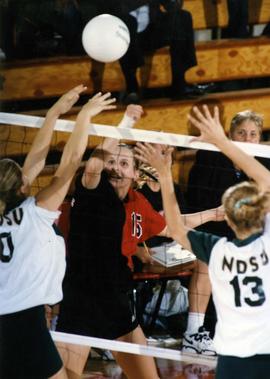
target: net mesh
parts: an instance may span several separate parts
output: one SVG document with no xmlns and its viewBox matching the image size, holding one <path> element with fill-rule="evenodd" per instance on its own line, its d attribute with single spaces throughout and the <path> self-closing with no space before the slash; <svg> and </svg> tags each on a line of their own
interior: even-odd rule
<svg viewBox="0 0 270 379">
<path fill-rule="evenodd" d="M 242 173 L 227 160 L 219 153 L 197 148 L 186 148 L 186 142 L 181 146 L 177 146 L 174 151 L 174 159 L 172 167 L 174 180 L 179 186 L 184 204 L 179 204 L 185 213 L 194 212 L 201 212 L 206 209 L 217 207 L 221 202 L 221 196 L 226 188 L 245 179 Z M 23 126 L 3 124 L 0 128 L 0 158 L 12 158 L 22 165 L 37 131 L 37 128 Z M 213 303 L 209 301 L 211 290 L 208 286 L 208 272 L 196 261 L 193 266 L 193 275 L 190 283 L 184 280 L 182 285 L 189 286 L 189 299 L 192 303 L 192 312 L 199 312 L 199 303 L 205 301 L 208 305 L 205 321 L 205 325 L 213 337 L 215 324 L 215 313 Z M 32 194 L 36 194 L 41 189 L 48 185 L 59 163 L 64 146 L 69 136 L 69 132 L 55 131 L 52 140 L 45 168 L 32 185 Z M 140 175 L 136 185 L 137 189 L 157 182 L 157 177 L 155 171 L 147 165 L 141 165 Z M 231 237 L 231 232 L 224 223 L 208 223 L 200 227 L 201 230 L 213 232 L 219 235 L 225 235 Z M 172 334 L 182 337 L 186 327 L 186 315 L 177 326 L 178 330 L 165 323 L 165 328 L 172 327 Z M 269 154 L 262 153 L 261 162 L 270 169 Z M 84 157 L 83 167 L 91 153 L 93 146 L 93 141 Z M 129 142 L 133 145 L 136 141 L 134 136 Z M 95 136 L 95 143 L 102 141 L 101 135 L 97 140 Z M 164 244 L 164 255 L 168 246 Z M 175 271 L 173 278 L 179 280 L 177 276 Z M 160 133 L 160 142 L 162 142 L 162 133 Z M 164 143 L 168 142 L 168 138 L 164 138 Z M 156 211 L 162 211 L 161 207 Z M 172 296 L 172 301 L 176 301 Z"/>
</svg>

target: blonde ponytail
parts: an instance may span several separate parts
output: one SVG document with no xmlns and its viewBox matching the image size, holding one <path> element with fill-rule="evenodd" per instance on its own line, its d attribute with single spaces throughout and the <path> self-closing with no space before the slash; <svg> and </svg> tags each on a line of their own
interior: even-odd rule
<svg viewBox="0 0 270 379">
<path fill-rule="evenodd" d="M 10 204 L 16 204 L 17 199 L 22 196 L 18 194 L 19 190 L 23 183 L 22 178 L 22 172 L 20 166 L 14 161 L 10 159 L 2 159 L 0 162 L 0 215 L 4 214 L 7 208 L 9 208 Z"/>
</svg>

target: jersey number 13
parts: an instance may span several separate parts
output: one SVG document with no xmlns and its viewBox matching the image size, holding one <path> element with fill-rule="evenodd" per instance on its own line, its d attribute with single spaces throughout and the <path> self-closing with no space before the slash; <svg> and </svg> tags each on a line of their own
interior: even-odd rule
<svg viewBox="0 0 270 379">
<path fill-rule="evenodd" d="M 241 287 L 244 286 L 248 286 L 251 292 L 249 297 L 244 297 L 243 300 L 247 305 L 252 306 L 259 306 L 263 304 L 265 300 L 265 294 L 263 288 L 263 283 L 262 279 L 256 276 L 247 276 L 240 280 L 238 276 L 235 276 L 229 283 L 233 286 L 234 292 L 235 307 L 239 307 L 243 305 L 241 301 L 242 296 L 241 295 Z"/>
</svg>

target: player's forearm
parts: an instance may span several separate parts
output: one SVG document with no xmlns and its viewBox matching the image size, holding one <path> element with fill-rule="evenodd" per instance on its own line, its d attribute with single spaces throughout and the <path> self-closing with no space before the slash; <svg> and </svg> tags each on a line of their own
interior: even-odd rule
<svg viewBox="0 0 270 379">
<path fill-rule="evenodd" d="M 50 183 L 50 185 L 45 188 L 36 195 L 36 200 L 38 205 L 47 209 L 53 210 L 57 210 L 63 201 L 70 185 L 72 179 L 80 163 L 88 141 L 88 130 L 87 126 L 89 122 L 89 114 L 86 112 L 80 112 L 77 118 L 74 129 L 67 142 L 64 149 L 59 166 L 53 178 Z"/>
<path fill-rule="evenodd" d="M 23 173 L 28 179 L 30 185 L 43 169 L 45 165 L 46 158 L 48 153 L 52 137 L 55 124 L 59 116 L 59 115 L 51 110 L 49 110 L 45 118 L 44 122 L 42 126 L 39 130 L 34 140 L 30 150 L 26 158 L 23 168 Z"/>
<path fill-rule="evenodd" d="M 175 195 L 173 181 L 172 176 L 170 172 L 166 173 L 159 173 L 159 180 L 161 187 L 162 196 L 163 202 L 163 207 L 165 214 L 166 221 L 168 228 L 170 236 L 177 241 L 182 245 L 186 244 L 185 238 L 186 232 L 183 220 Z"/>
<path fill-rule="evenodd" d="M 186 227 L 192 229 L 197 227 L 205 223 L 212 221 L 220 221 L 220 219 L 218 216 L 218 209 L 216 208 L 190 214 L 186 214 L 182 215 L 183 222 Z"/>
<path fill-rule="evenodd" d="M 102 143 L 101 143 L 96 147 L 91 155 L 91 156 L 86 165 L 86 169 L 85 171 L 89 176 L 93 176 L 100 175 L 104 168 L 104 162 L 107 154 L 108 154 L 115 148 L 116 148 L 119 143 L 118 139 L 109 138 L 105 138 Z"/>
<path fill-rule="evenodd" d="M 88 142 L 88 128 L 87 128 L 90 119 L 89 114 L 87 111 L 82 110 L 78 115 L 73 131 L 63 151 L 63 152 L 59 167 L 57 171 L 58 174 L 62 175 L 62 173 L 68 173 L 73 176 L 81 161 L 83 155 L 86 149 Z"/>
</svg>

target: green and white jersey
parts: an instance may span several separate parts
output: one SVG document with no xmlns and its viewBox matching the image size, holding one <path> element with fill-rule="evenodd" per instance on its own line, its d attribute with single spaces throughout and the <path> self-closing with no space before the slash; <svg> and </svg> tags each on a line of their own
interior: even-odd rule
<svg viewBox="0 0 270 379">
<path fill-rule="evenodd" d="M 63 237 L 57 235 L 53 227 L 53 223 L 59 216 L 59 212 L 53 212 L 37 206 L 34 197 L 30 197 L 18 207 L 14 209 L 4 216 L 0 216 L 0 315 L 9 314 L 30 308 L 42 304 L 54 304 L 58 302 L 62 299 L 62 281 L 65 270 L 65 245 Z"/>
<path fill-rule="evenodd" d="M 218 354 L 245 357 L 257 354 L 270 354 L 270 324 L 269 320 L 270 308 L 270 213 L 266 218 L 264 233 L 253 235 L 244 240 L 236 240 L 229 242 L 226 238 L 222 238 L 202 232 L 190 231 L 188 235 L 193 251 L 198 258 L 209 264 L 209 274 L 212 286 L 212 292 L 217 314 L 217 322 L 214 340 L 215 347 Z"/>
</svg>

